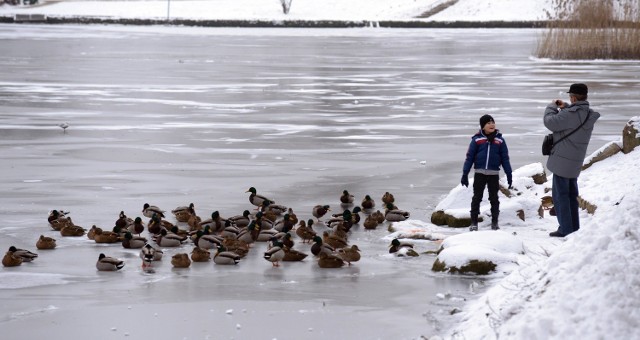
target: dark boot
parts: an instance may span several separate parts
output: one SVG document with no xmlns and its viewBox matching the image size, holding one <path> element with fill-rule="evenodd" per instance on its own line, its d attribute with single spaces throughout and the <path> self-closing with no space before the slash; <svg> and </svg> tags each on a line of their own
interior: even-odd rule
<svg viewBox="0 0 640 340">
<path fill-rule="evenodd" d="M 478 229 L 478 215 L 471 214 L 471 225 L 469 229 L 471 231 L 477 231 Z"/>
<path fill-rule="evenodd" d="M 498 214 L 493 214 L 492 217 L 491 229 L 494 230 L 498 230 L 500 229 L 498 223 Z"/>
</svg>

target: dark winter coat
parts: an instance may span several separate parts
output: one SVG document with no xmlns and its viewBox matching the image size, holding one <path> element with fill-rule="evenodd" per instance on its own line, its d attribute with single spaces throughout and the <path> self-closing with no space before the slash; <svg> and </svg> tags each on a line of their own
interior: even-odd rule
<svg viewBox="0 0 640 340">
<path fill-rule="evenodd" d="M 508 147 L 504 138 L 500 132 L 496 130 L 496 135 L 491 143 L 481 130 L 472 137 L 466 156 L 466 159 L 463 166 L 463 174 L 468 175 L 472 166 L 476 169 L 490 170 L 500 172 L 500 166 L 502 166 L 510 184 L 512 177 L 512 170 L 509 159 Z"/>
<path fill-rule="evenodd" d="M 547 162 L 547 167 L 549 171 L 562 177 L 569 178 L 577 178 L 580 174 L 591 136 L 595 123 L 599 119 L 600 114 L 590 109 L 588 101 L 579 101 L 563 109 L 559 110 L 558 106 L 554 103 L 547 106 L 544 115 L 544 125 L 553 132 L 553 136 L 556 141 L 570 133 L 579 126 L 587 117 L 589 113 L 589 119 L 579 130 L 567 138 L 554 145 Z"/>
</svg>

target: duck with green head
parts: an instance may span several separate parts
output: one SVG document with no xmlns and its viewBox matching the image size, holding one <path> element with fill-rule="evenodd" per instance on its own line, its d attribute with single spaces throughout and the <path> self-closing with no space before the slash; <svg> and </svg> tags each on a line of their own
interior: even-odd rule
<svg viewBox="0 0 640 340">
<path fill-rule="evenodd" d="M 314 236 L 313 239 L 314 242 L 310 249 L 313 255 L 318 256 L 322 253 L 332 254 L 335 252 L 335 248 L 329 245 L 324 243 L 323 240 L 320 236 Z"/>
<path fill-rule="evenodd" d="M 388 203 L 386 207 L 387 209 L 384 215 L 386 220 L 390 222 L 396 222 L 403 221 L 407 220 L 410 216 L 410 213 L 406 211 L 398 209 L 391 203 Z"/>
<path fill-rule="evenodd" d="M 124 236 L 124 240 L 122 242 L 122 246 L 127 249 L 141 249 L 147 243 L 147 239 L 143 237 L 139 236 L 135 236 L 131 233 L 130 232 L 126 232 Z"/>
<path fill-rule="evenodd" d="M 283 260 L 285 253 L 282 244 L 278 239 L 274 237 L 270 241 L 272 245 L 264 254 L 263 256 L 267 261 L 271 262 L 273 267 L 279 267 L 279 262 Z"/>
<path fill-rule="evenodd" d="M 315 205 L 312 209 L 312 215 L 319 221 L 324 216 L 331 210 L 329 205 Z"/>
<path fill-rule="evenodd" d="M 402 242 L 396 238 L 397 239 L 393 239 L 389 247 L 389 253 L 394 254 L 399 257 L 406 257 L 404 256 L 416 257 L 420 255 L 413 249 L 413 244 Z"/>
<path fill-rule="evenodd" d="M 115 271 L 119 270 L 123 268 L 125 264 L 124 262 L 118 259 L 111 257 L 105 255 L 105 254 L 101 253 L 96 263 L 96 266 L 97 270 L 102 271 Z"/>
<path fill-rule="evenodd" d="M 220 245 L 217 249 L 214 255 L 214 263 L 220 265 L 236 265 L 241 261 L 241 256 L 233 252 L 228 250 L 224 245 Z"/>
<path fill-rule="evenodd" d="M 249 225 L 250 221 L 251 221 L 250 212 L 249 210 L 244 210 L 242 214 L 243 215 L 238 215 L 228 218 L 233 224 L 239 228 L 243 228 Z"/>
<path fill-rule="evenodd" d="M 154 205 L 150 205 L 147 203 L 143 204 L 143 208 L 142 212 L 145 217 L 152 218 L 154 214 L 156 214 L 161 218 L 165 218 L 164 211 L 165 213 L 165 211 Z"/>
<path fill-rule="evenodd" d="M 257 207 L 260 207 L 264 202 L 265 201 L 269 201 L 270 204 L 275 204 L 275 201 L 272 200 L 262 195 L 257 194 L 257 191 L 255 187 L 251 187 L 245 192 L 250 192 L 249 200 L 251 204 Z"/>
</svg>

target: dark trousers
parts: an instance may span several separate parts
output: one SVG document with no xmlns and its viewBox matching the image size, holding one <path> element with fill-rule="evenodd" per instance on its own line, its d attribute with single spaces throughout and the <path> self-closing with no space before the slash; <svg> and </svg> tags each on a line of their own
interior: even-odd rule
<svg viewBox="0 0 640 340">
<path fill-rule="evenodd" d="M 552 184 L 552 196 L 557 219 L 559 224 L 559 230 L 562 234 L 567 235 L 578 230 L 580 227 L 579 214 L 579 206 L 577 198 L 579 194 L 577 180 L 577 178 L 565 178 L 554 174 Z"/>
<path fill-rule="evenodd" d="M 498 196 L 499 184 L 499 175 L 486 175 L 479 173 L 474 173 L 473 196 L 471 203 L 471 215 L 472 221 L 477 221 L 477 218 L 480 212 L 480 204 L 483 198 L 485 187 L 488 187 L 489 201 L 491 205 L 492 222 L 498 222 L 499 211 L 499 200 Z"/>
</svg>

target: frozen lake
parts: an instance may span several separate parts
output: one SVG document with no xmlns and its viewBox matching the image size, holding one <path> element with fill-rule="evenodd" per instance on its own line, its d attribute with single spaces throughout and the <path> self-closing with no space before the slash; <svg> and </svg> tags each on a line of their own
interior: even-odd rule
<svg viewBox="0 0 640 340">
<path fill-rule="evenodd" d="M 544 160 L 539 151 L 543 134 L 542 113 L 548 101 L 562 97 L 573 81 L 589 84 L 591 105 L 603 115 L 595 129 L 590 151 L 617 137 L 628 118 L 639 114 L 640 64 L 636 61 L 551 61 L 532 58 L 540 30 L 279 29 L 228 29 L 159 27 L 0 25 L 0 139 L 2 160 L 0 250 L 12 245 L 33 250 L 40 233 L 58 238 L 58 249 L 41 253 L 35 262 L 0 271 L 0 322 L 4 334 L 29 338 L 55 332 L 61 337 L 122 337 L 295 339 L 324 337 L 406 339 L 432 334 L 456 319 L 447 313 L 472 295 L 467 287 L 478 279 L 443 276 L 430 273 L 433 256 L 407 260 L 387 256 L 386 228 L 368 232 L 359 227 L 349 239 L 363 249 L 363 259 L 349 268 L 322 271 L 311 259 L 274 268 L 260 257 L 265 245 L 260 245 L 236 268 L 195 263 L 189 270 L 173 270 L 167 258 L 153 275 L 140 272 L 137 252 L 116 246 L 100 246 L 85 238 L 63 238 L 49 228 L 45 220 L 50 209 L 70 210 L 75 222 L 87 228 L 94 224 L 110 230 L 122 209 L 131 217 L 139 216 L 146 201 L 168 210 L 193 202 L 202 217 L 218 209 L 224 217 L 239 214 L 250 207 L 245 191 L 252 186 L 308 220 L 315 204 L 328 204 L 340 212 L 338 197 L 345 188 L 355 195 L 358 202 L 368 193 L 379 202 L 385 190 L 394 193 L 398 207 L 411 212 L 413 219 L 428 221 L 434 206 L 459 180 L 465 150 L 482 114 L 491 113 L 507 140 L 514 168 Z M 128 261 L 122 273 L 96 273 L 94 265 L 100 251 Z M 122 319 L 97 325 L 91 314 L 110 318 L 114 312 Z M 436 249 L 436 244 L 419 243 L 420 250 Z M 441 299 L 436 294 L 449 292 L 457 299 Z M 70 125 L 65 134 L 57 125 L 64 121 Z M 191 251 L 191 245 L 167 253 Z M 28 327 L 36 319 L 45 327 Z M 180 323 L 180 327 L 165 327 L 168 322 Z"/>
</svg>

